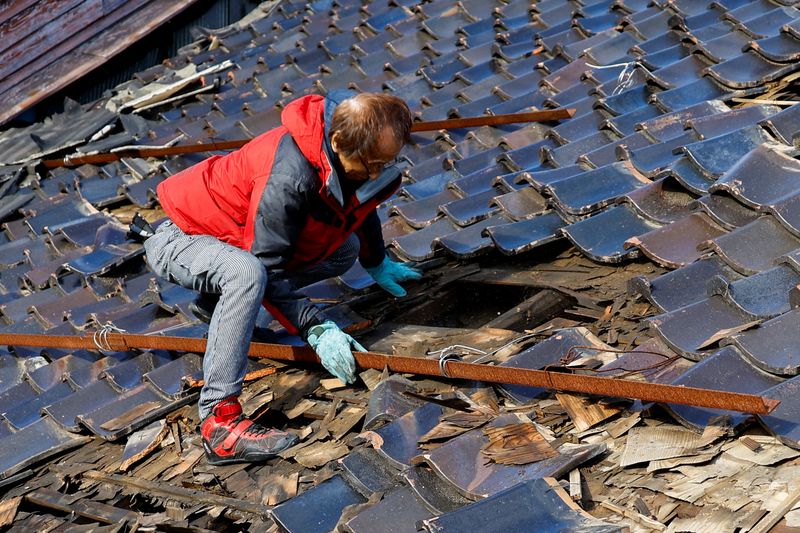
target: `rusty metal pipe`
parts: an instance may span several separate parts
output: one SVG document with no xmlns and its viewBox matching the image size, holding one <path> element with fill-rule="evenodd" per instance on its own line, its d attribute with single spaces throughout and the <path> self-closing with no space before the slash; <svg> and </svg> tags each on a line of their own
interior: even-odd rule
<svg viewBox="0 0 800 533">
<path fill-rule="evenodd" d="M 44 168 L 72 167 L 87 164 L 101 164 L 128 158 L 162 157 L 190 153 L 220 151 L 238 149 L 248 143 L 251 139 L 240 139 L 241 140 L 222 141 L 156 148 L 127 148 L 115 150 L 111 152 L 80 156 L 68 156 L 61 159 L 50 159 L 41 161 Z M 412 132 L 428 131 L 502 125 L 526 122 L 538 122 L 549 121 L 572 117 L 576 111 L 573 107 L 512 114 L 457 118 L 435 121 L 417 122 L 412 125 Z"/>
<path fill-rule="evenodd" d="M 780 401 L 755 395 L 612 378 L 479 364 L 450 360 L 446 365 L 447 377 L 504 384 L 511 384 L 619 398 L 628 398 L 654 402 L 679 404 L 757 414 L 769 414 L 779 405 Z M 206 339 L 152 335 L 110 333 L 103 337 L 100 347 L 93 336 L 62 336 L 42 334 L 11 334 L 0 334 L 0 345 L 95 350 L 99 348 L 115 351 L 127 351 L 132 349 L 168 350 L 204 353 L 206 345 Z M 395 372 L 434 376 L 442 376 L 439 360 L 368 352 L 354 352 L 359 367 L 381 370 L 385 368 Z M 260 343 L 250 343 L 249 357 L 320 364 L 319 358 L 310 347 Z"/>
</svg>

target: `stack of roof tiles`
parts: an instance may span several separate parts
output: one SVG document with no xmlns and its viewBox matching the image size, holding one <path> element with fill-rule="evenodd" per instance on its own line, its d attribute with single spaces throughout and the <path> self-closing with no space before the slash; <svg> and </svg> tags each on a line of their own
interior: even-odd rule
<svg viewBox="0 0 800 533">
<path fill-rule="evenodd" d="M 491 253 L 518 255 L 563 238 L 597 263 L 650 260 L 671 271 L 654 279 L 631 279 L 631 293 L 644 295 L 660 312 L 648 320 L 652 336 L 695 364 L 683 372 L 661 373 L 652 380 L 761 395 L 782 400 L 777 412 L 757 419 L 790 446 L 800 446 L 797 424 L 800 320 L 797 309 L 800 274 L 800 167 L 795 137 L 800 131 L 800 106 L 779 106 L 754 99 L 800 68 L 800 11 L 789 2 L 766 0 L 630 0 L 510 2 L 463 0 L 349 2 L 322 0 L 282 3 L 267 16 L 215 33 L 210 47 L 201 42 L 120 87 L 114 101 L 172 83 L 189 73 L 221 65 L 223 73 L 193 98 L 131 114 L 74 106 L 46 123 L 4 132 L 0 138 L 0 206 L 0 331 L 65 334 L 95 330 L 108 323 L 131 332 L 201 336 L 205 331 L 185 309 L 193 294 L 147 273 L 140 245 L 130 241 L 113 218 L 97 210 L 126 203 L 152 208 L 158 182 L 198 160 L 197 156 L 176 157 L 160 164 L 139 160 L 36 174 L 25 171 L 29 162 L 68 149 L 88 153 L 130 144 L 148 145 L 233 139 L 260 134 L 279 124 L 280 106 L 299 95 L 345 88 L 391 92 L 404 98 L 421 120 L 563 107 L 576 108 L 575 117 L 557 124 L 530 124 L 417 134 L 402 154 L 407 175 L 398 196 L 380 208 L 387 243 L 399 257 L 420 261 L 439 255 L 465 260 Z M 37 460 L 83 442 L 88 432 L 114 440 L 195 397 L 181 388 L 183 376 L 199 374 L 201 364 L 195 355 L 47 351 L 15 348 L 0 353 L 0 446 L 7 451 L 0 460 L 0 479 L 7 480 Z M 474 510 L 453 518 L 469 501 L 531 488 L 494 470 L 487 485 L 474 486 L 484 473 L 464 472 L 447 462 L 457 455 L 431 453 L 423 458 L 437 475 L 429 479 L 408 461 L 419 453 L 414 435 L 383 440 L 413 444 L 409 450 L 381 449 L 391 465 L 348 455 L 343 466 L 364 472 L 332 479 L 275 510 L 274 517 L 290 531 L 327 531 L 344 508 L 390 487 L 363 487 L 372 468 L 402 468 L 407 479 L 387 498 L 349 523 L 353 532 L 400 505 L 432 531 L 455 531 L 482 513 Z M 702 428 L 718 411 L 672 406 L 676 418 L 689 427 Z M 426 430 L 438 407 L 428 405 L 407 414 L 427 423 L 387 425 L 380 431 Z M 303 497 L 337 509 L 332 523 L 310 524 Z M 539 464 L 524 480 L 563 472 L 578 451 L 572 449 L 547 468 Z M 518 365 L 539 369 L 553 361 L 528 354 Z M 470 431 L 466 448 L 473 456 L 482 443 Z M 571 347 L 564 343 L 547 351 L 556 360 Z M 434 503 L 438 490 L 453 497 Z M 729 412 L 736 424 L 746 418 Z"/>
</svg>

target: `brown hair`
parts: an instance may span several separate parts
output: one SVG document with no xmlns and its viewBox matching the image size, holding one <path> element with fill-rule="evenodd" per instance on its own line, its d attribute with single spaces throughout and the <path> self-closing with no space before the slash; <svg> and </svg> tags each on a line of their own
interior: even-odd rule
<svg viewBox="0 0 800 533">
<path fill-rule="evenodd" d="M 346 158 L 356 155 L 367 157 L 374 155 L 380 132 L 387 126 L 391 127 L 395 139 L 401 146 L 409 142 L 412 117 L 407 104 L 397 96 L 381 93 L 362 93 L 343 101 L 335 108 L 329 130 L 330 137 L 338 131 L 337 148 Z"/>
</svg>

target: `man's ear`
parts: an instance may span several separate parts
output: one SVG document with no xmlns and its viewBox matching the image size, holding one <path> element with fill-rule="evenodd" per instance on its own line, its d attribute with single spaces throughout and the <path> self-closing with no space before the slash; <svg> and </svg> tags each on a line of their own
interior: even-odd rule
<svg viewBox="0 0 800 533">
<path fill-rule="evenodd" d="M 339 150 L 338 149 L 338 144 L 339 132 L 337 131 L 331 135 L 330 140 L 331 147 L 334 152 L 338 154 Z"/>
</svg>

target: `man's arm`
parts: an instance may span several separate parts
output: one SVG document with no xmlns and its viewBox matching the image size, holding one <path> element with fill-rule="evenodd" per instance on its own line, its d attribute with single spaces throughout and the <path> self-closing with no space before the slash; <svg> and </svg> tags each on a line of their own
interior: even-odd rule
<svg viewBox="0 0 800 533">
<path fill-rule="evenodd" d="M 257 215 L 253 252 L 266 267 L 268 276 L 265 299 L 281 316 L 275 316 L 285 325 L 294 325 L 305 340 L 308 329 L 323 322 L 326 318 L 321 309 L 300 293 L 295 285 L 288 278 L 288 274 L 283 267 L 306 221 L 307 211 L 307 193 L 303 183 L 295 178 L 276 173 L 270 177 L 263 194 Z"/>
<path fill-rule="evenodd" d="M 385 257 L 385 245 L 382 233 L 382 227 L 377 213 L 374 209 L 364 220 L 360 227 L 356 231 L 360 244 L 359 261 L 364 268 L 378 267 Z"/>
</svg>

